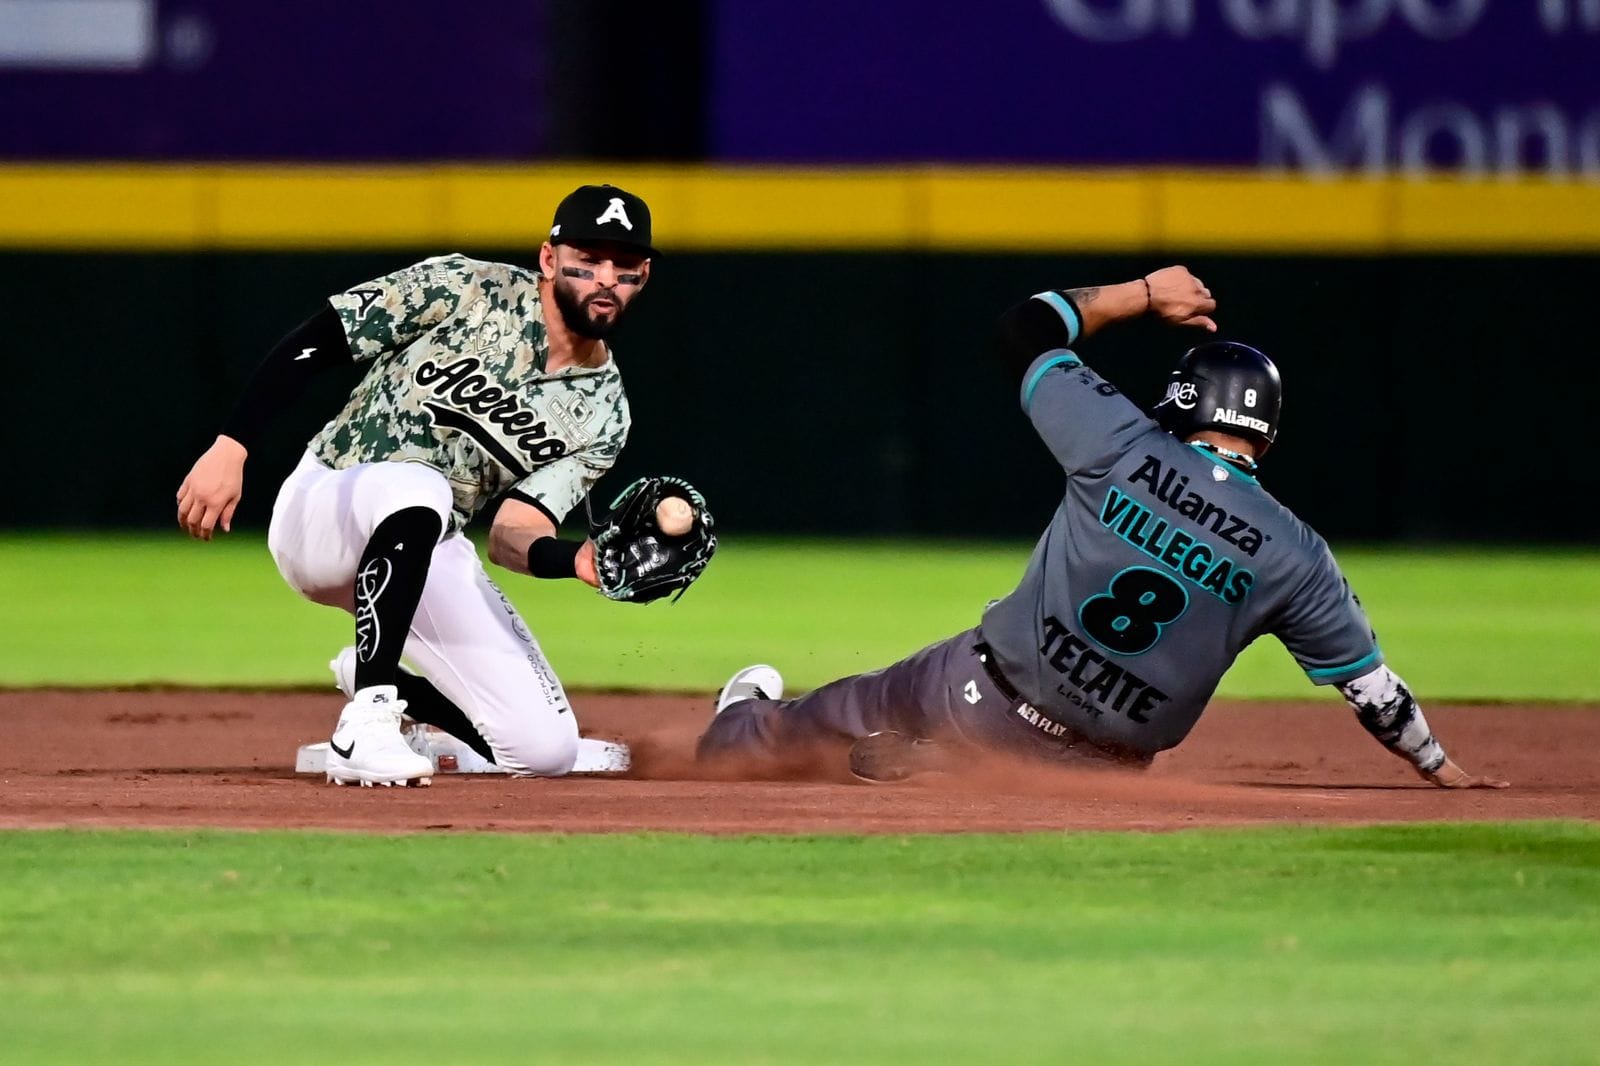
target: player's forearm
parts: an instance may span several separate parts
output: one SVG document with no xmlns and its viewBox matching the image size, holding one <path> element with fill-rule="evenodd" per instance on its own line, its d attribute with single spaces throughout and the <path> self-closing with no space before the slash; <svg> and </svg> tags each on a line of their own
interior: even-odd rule
<svg viewBox="0 0 1600 1066">
<path fill-rule="evenodd" d="M 1081 319 L 1079 339 L 1088 337 L 1109 324 L 1142 316 L 1151 307 L 1148 283 L 1140 280 L 1108 286 L 1068 289 L 1064 293 L 1076 307 Z"/>
<path fill-rule="evenodd" d="M 490 530 L 488 550 L 490 561 L 513 572 L 542 579 L 578 578 L 594 586 L 593 548 L 587 541 L 559 540 L 555 522 L 542 506 L 523 497 L 515 496 L 502 503 L 500 512 Z"/>
<path fill-rule="evenodd" d="M 1434 737 L 1420 708 L 1404 682 L 1385 665 L 1365 675 L 1337 687 L 1354 710 L 1362 726 L 1389 750 L 1425 773 L 1436 771 L 1446 762 L 1446 753 Z"/>
<path fill-rule="evenodd" d="M 538 509 L 515 500 L 509 500 L 501 505 L 501 514 L 491 526 L 488 544 L 488 556 L 492 563 L 517 573 L 533 576 L 547 576 L 536 571 L 537 560 L 530 560 L 530 550 L 542 542 L 556 543 L 556 525 Z M 515 511 L 513 521 L 500 520 L 507 511 Z"/>
<path fill-rule="evenodd" d="M 351 355 L 340 318 L 331 306 L 326 306 L 295 328 L 274 346 L 250 377 L 236 405 L 220 429 L 223 434 L 249 449 L 254 446 L 262 431 L 303 391 L 310 381 L 332 367 L 351 364 Z"/>
<path fill-rule="evenodd" d="M 517 554 L 514 548 L 506 550 L 506 558 L 495 560 L 495 552 L 491 548 L 491 560 L 516 572 L 539 579 L 558 579 L 575 578 L 593 587 L 599 587 L 593 542 L 587 538 L 582 541 L 564 540 L 551 535 L 534 538 L 522 553 Z"/>
</svg>

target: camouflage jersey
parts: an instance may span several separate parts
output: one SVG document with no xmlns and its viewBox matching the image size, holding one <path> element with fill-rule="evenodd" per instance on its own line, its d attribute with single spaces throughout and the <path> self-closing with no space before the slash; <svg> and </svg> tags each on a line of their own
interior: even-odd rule
<svg viewBox="0 0 1600 1066">
<path fill-rule="evenodd" d="M 614 463 L 631 426 L 620 374 L 609 351 L 598 368 L 569 366 L 547 374 L 549 346 L 537 275 L 510 265 L 480 261 L 453 254 L 427 260 L 329 298 L 341 319 L 354 360 L 372 364 L 344 407 L 308 445 L 317 459 L 335 470 L 375 462 L 419 462 L 436 469 L 448 479 L 453 495 L 452 529 L 459 530 L 490 501 L 508 491 L 537 504 L 559 523 Z"/>
</svg>

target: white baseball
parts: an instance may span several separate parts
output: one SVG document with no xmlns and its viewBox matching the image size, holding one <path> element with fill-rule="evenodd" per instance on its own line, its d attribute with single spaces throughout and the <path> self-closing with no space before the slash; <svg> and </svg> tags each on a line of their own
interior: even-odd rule
<svg viewBox="0 0 1600 1066">
<path fill-rule="evenodd" d="M 670 536 L 677 536 L 687 533 L 693 525 L 694 511 L 689 502 L 680 497 L 671 496 L 662 500 L 656 507 L 655 516 L 658 527 L 662 532 Z"/>
</svg>

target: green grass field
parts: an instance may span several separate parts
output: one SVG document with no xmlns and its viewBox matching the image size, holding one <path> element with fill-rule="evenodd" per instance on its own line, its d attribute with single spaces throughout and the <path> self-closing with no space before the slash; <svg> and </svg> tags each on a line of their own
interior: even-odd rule
<svg viewBox="0 0 1600 1066">
<path fill-rule="evenodd" d="M 44 832 L 0 835 L 0 966 L 7 1063 L 555 1062 L 698 1063 L 1247 1063 L 1592 1062 L 1600 1059 L 1600 827 L 1546 822 L 1513 828 L 1467 825 L 1303 832 L 838 838 L 509 837 L 477 836 L 369 838 L 298 834 Z"/>
<path fill-rule="evenodd" d="M 792 838 L 409 836 L 194 832 L 0 832 L 0 1059 L 8 1063 L 417 1062 L 813 1063 L 864 1062 L 1501 1063 L 1600 1062 L 1600 827 L 1584 823 L 1118 834 Z M 746 661 L 773 661 L 798 689 L 883 663 L 973 623 L 986 600 L 1013 586 L 1028 545 L 731 541 L 679 605 L 615 606 L 573 583 L 502 581 L 570 686 L 710 692 Z M 259 536 L 192 544 L 177 534 L 0 536 L 0 684 L 328 685 L 323 662 L 350 637 L 345 616 L 301 601 L 281 585 Z M 1591 660 L 1600 642 L 1600 551 L 1341 550 L 1393 664 L 1429 700 L 1600 700 Z M 1320 697 L 1274 641 L 1250 649 L 1222 686 L 1225 697 Z"/>
<path fill-rule="evenodd" d="M 699 584 L 677 604 L 613 605 L 575 582 L 540 582 L 492 569 L 570 687 L 710 692 L 749 661 L 772 661 L 798 690 L 882 664 L 975 623 L 986 601 L 1012 589 L 1026 561 L 1029 545 L 958 542 L 795 542 L 729 539 Z M 236 534 L 206 544 L 187 541 L 176 531 L 157 534 L 0 536 L 0 632 L 0 685 L 96 685 L 144 682 L 241 685 L 326 685 L 325 662 L 352 637 L 346 615 L 302 601 L 282 584 L 259 536 Z M 1600 678 L 1590 662 L 1600 643 L 1600 550 L 1343 549 L 1339 556 L 1371 616 L 1393 665 L 1427 699 L 1600 700 Z M 1248 650 L 1221 686 L 1224 697 L 1323 697 L 1270 637 Z"/>
</svg>

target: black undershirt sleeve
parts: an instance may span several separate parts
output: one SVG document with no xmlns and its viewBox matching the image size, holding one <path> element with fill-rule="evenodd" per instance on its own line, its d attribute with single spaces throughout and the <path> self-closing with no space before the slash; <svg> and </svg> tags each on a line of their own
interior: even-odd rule
<svg viewBox="0 0 1600 1066">
<path fill-rule="evenodd" d="M 1012 307 L 999 317 L 994 333 L 993 342 L 994 352 L 1013 384 L 1019 388 L 1027 369 L 1040 354 L 1051 350 L 1069 348 L 1073 339 L 1059 312 L 1041 300 L 1030 298 Z"/>
<path fill-rule="evenodd" d="M 324 306 L 275 345 L 252 374 L 234 408 L 222 425 L 221 432 L 251 449 L 263 431 L 279 413 L 299 395 L 312 380 L 334 367 L 351 365 L 353 360 L 340 317 L 330 304 Z"/>
</svg>

